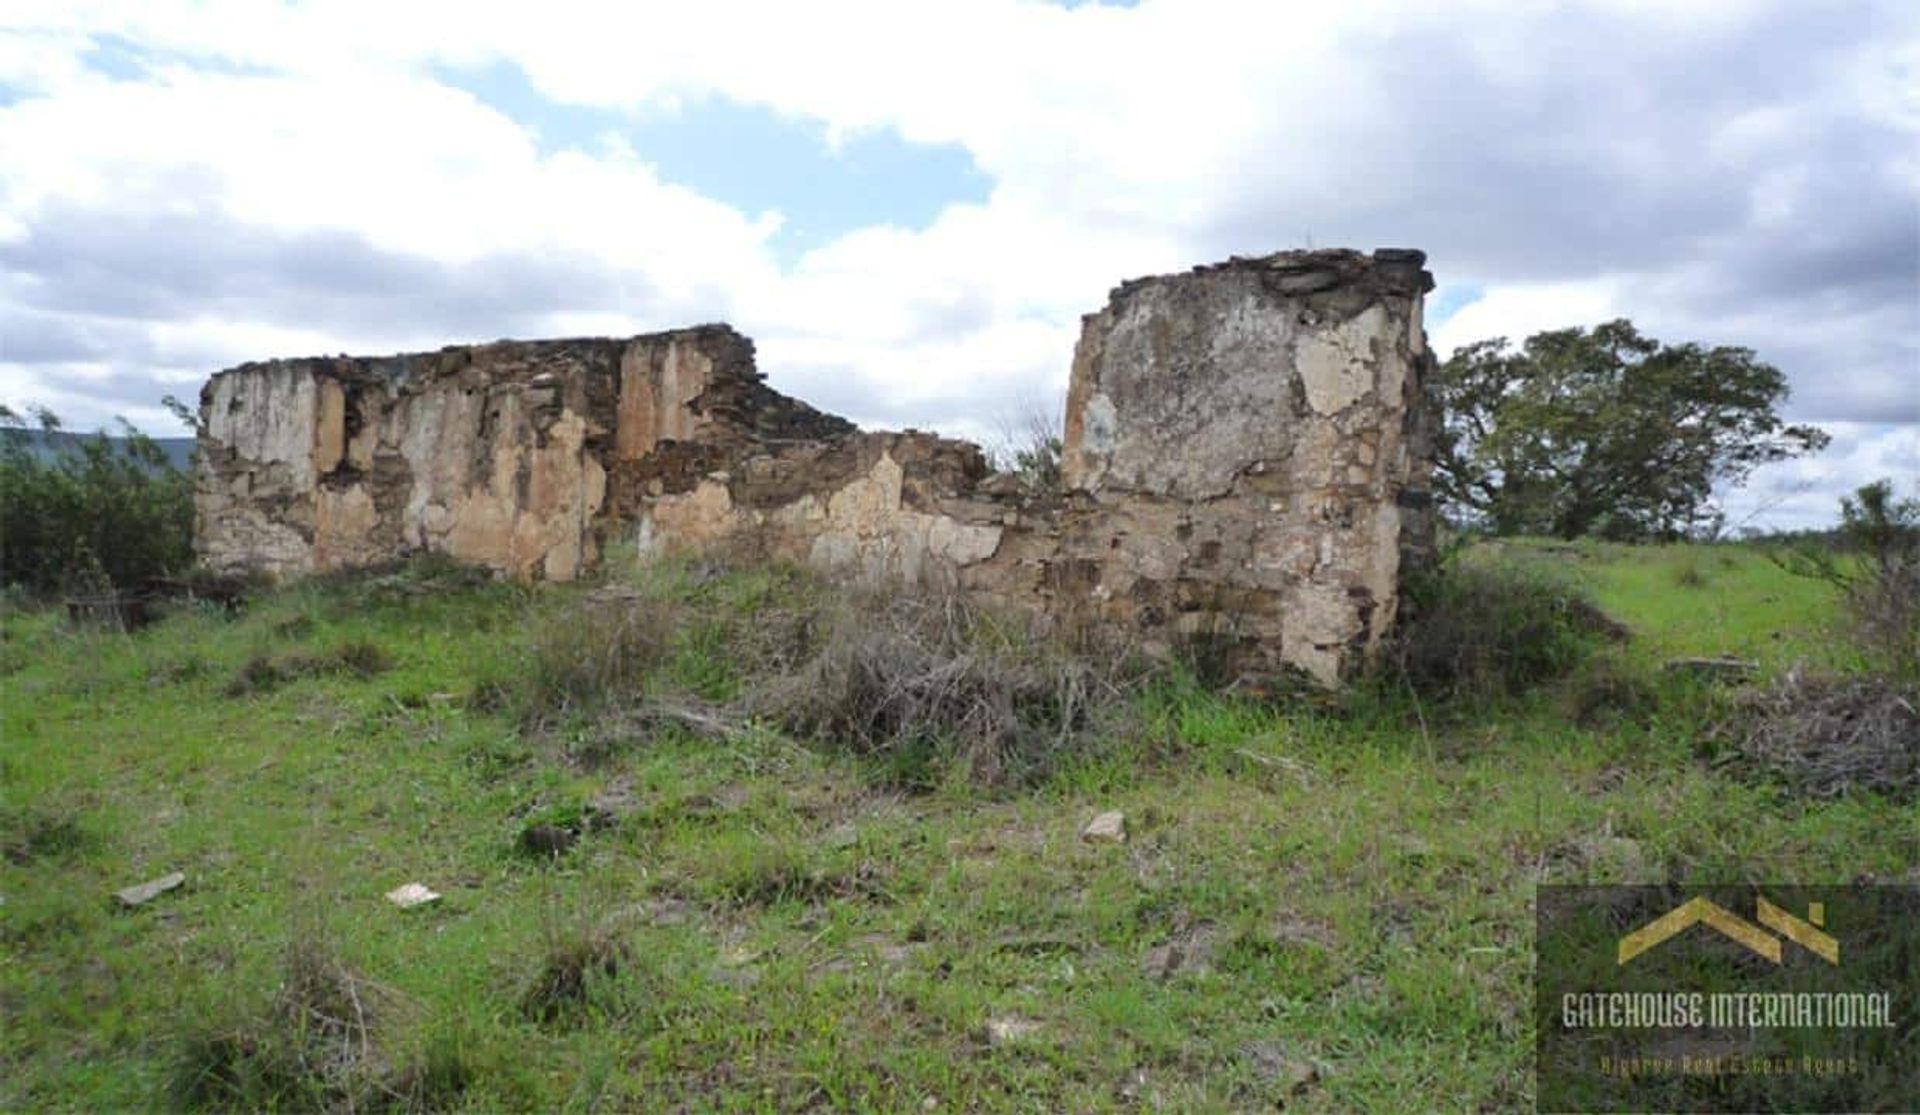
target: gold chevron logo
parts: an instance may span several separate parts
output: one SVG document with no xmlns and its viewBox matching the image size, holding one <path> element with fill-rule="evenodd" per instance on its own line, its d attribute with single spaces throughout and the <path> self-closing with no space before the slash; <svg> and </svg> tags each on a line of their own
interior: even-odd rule
<svg viewBox="0 0 1920 1115">
<path fill-rule="evenodd" d="M 1811 903 L 1806 921 L 1761 897 L 1757 897 L 1757 925 L 1702 897 L 1696 897 L 1620 939 L 1618 946 L 1618 965 L 1622 965 L 1696 924 L 1706 925 L 1776 965 L 1782 963 L 1782 937 L 1836 966 L 1839 962 L 1839 942 L 1819 928 L 1824 922 L 1824 903 Z"/>
</svg>

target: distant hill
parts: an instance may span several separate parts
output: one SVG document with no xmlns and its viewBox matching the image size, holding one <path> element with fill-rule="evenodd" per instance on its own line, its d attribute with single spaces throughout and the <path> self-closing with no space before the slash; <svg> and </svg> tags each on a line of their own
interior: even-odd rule
<svg viewBox="0 0 1920 1115">
<path fill-rule="evenodd" d="M 70 449 L 76 449 L 80 443 L 91 440 L 95 434 L 64 431 L 45 431 L 33 429 L 8 430 L 8 435 L 23 437 L 35 456 L 50 458 Z M 151 438 L 160 447 L 173 467 L 184 470 L 190 467 L 195 440 L 191 437 Z M 118 442 L 124 439 L 109 435 L 109 441 Z"/>
</svg>

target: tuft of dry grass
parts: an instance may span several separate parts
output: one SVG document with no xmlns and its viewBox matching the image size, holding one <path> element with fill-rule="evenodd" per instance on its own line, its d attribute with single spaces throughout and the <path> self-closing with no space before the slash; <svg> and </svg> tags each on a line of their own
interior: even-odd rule
<svg viewBox="0 0 1920 1115">
<path fill-rule="evenodd" d="M 446 1096 L 427 1092 L 423 1084 L 459 1083 L 443 1062 L 427 1078 L 415 1067 L 396 1074 L 377 1037 L 378 1028 L 404 1002 L 396 992 L 370 981 L 346 965 L 331 948 L 312 936 L 299 936 L 287 947 L 281 982 L 264 1011 L 228 1020 L 196 1019 L 178 1044 L 171 1089 L 175 1104 L 188 1109 L 325 1111 L 399 1107 L 411 1110 L 432 1106 Z"/>
<path fill-rule="evenodd" d="M 796 669 L 761 686 L 753 710 L 796 735 L 882 761 L 906 787 L 925 788 L 950 766 L 960 764 L 974 782 L 990 786 L 1018 785 L 1036 780 L 1095 736 L 1125 729 L 1115 720 L 1131 705 L 1124 698 L 1140 681 L 1119 659 L 1090 656 L 1040 636 L 1020 621 L 994 616 L 949 594 L 873 594 L 854 597 L 831 621 L 815 654 Z"/>
<path fill-rule="evenodd" d="M 575 607 L 536 612 L 528 624 L 528 654 L 523 673 L 505 684 L 522 723 L 530 728 L 551 727 L 578 713 L 599 710 L 642 691 L 649 676 L 660 666 L 671 649 L 676 628 L 685 620 L 679 604 L 660 595 L 616 585 L 597 590 Z"/>
<path fill-rule="evenodd" d="M 363 639 L 344 642 L 329 652 L 318 654 L 300 651 L 278 656 L 262 651 L 251 655 L 225 689 L 227 697 L 237 698 L 270 691 L 290 682 L 303 678 L 345 674 L 362 679 L 372 678 L 393 668 L 391 653 L 378 644 Z"/>
<path fill-rule="evenodd" d="M 626 941 L 606 930 L 595 928 L 579 928 L 555 936 L 549 943 L 539 974 L 522 998 L 521 1010 L 529 1019 L 546 1025 L 579 1020 L 589 1013 L 602 988 L 618 979 L 633 955 Z"/>
</svg>

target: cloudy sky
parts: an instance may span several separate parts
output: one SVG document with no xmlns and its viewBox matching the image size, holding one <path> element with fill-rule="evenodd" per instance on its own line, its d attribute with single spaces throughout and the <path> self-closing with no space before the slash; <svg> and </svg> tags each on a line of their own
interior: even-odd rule
<svg viewBox="0 0 1920 1115">
<path fill-rule="evenodd" d="M 82 429 L 122 414 L 153 432 L 177 432 L 157 403 L 246 358 L 416 349 L 506 337 L 633 333 L 726 319 L 754 337 L 774 385 L 869 425 L 930 427 L 985 439 L 1062 392 L 1078 323 L 1120 279 L 1293 246 L 1422 247 L 1439 281 L 1427 318 L 1436 347 L 1627 316 L 1660 340 L 1749 345 L 1793 380 L 1789 417 L 1827 427 L 1835 443 L 1821 458 L 1773 468 L 1728 501 L 1735 520 L 1776 526 L 1830 519 L 1838 493 L 1881 475 L 1920 485 L 1920 4 L 1628 0 L 1606 3 L 1146 0 L 1126 6 L 1009 0 L 809 0 L 805 3 L 368 0 L 301 4 L 0 0 L 0 403 L 49 405 Z"/>
</svg>

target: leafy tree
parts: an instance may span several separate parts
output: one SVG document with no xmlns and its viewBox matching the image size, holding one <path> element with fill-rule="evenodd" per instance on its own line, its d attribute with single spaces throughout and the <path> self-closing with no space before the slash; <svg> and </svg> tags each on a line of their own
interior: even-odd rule
<svg viewBox="0 0 1920 1115">
<path fill-rule="evenodd" d="M 100 433 L 84 439 L 62 434 L 59 418 L 45 409 L 32 409 L 26 417 L 0 404 L 0 584 L 19 585 L 33 592 L 94 592 L 115 586 L 126 587 L 183 570 L 191 563 L 192 483 L 188 474 L 171 466 L 162 448 L 122 420 L 119 438 Z M 29 418 L 38 428 L 38 437 L 28 426 Z"/>
<path fill-rule="evenodd" d="M 1784 425 L 1775 408 L 1789 395 L 1785 376 L 1746 348 L 1660 344 L 1622 318 L 1588 330 L 1577 328 L 1537 333 L 1515 352 L 1504 337 L 1462 347 L 1442 365 L 1435 387 L 1444 419 L 1437 449 L 1436 487 L 1445 502 L 1498 533 L 1543 533 L 1569 538 L 1596 532 L 1618 537 L 1674 537 L 1714 518 L 1711 494 L 1715 483 L 1740 484 L 1755 467 L 1823 448 L 1829 438 L 1815 427 Z"/>
</svg>

